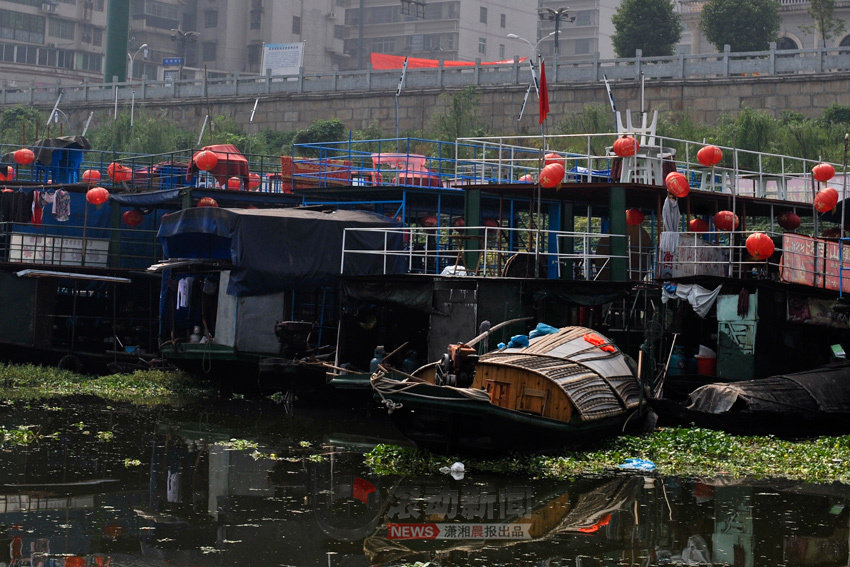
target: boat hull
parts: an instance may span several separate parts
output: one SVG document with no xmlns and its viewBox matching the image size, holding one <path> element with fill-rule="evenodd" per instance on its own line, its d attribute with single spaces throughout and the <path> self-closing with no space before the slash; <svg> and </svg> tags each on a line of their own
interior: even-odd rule
<svg viewBox="0 0 850 567">
<path fill-rule="evenodd" d="M 499 407 L 485 401 L 467 398 L 455 389 L 427 384 L 418 384 L 401 393 L 396 393 L 384 397 L 401 406 L 392 408 L 390 417 L 403 434 L 418 446 L 438 453 L 454 453 L 485 454 L 585 448 L 622 433 L 639 429 L 644 417 L 639 409 L 598 420 L 561 422 L 531 414 Z"/>
</svg>

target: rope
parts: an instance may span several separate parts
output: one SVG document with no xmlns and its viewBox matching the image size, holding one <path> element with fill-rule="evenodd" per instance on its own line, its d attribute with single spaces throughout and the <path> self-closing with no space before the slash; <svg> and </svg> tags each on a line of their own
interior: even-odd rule
<svg viewBox="0 0 850 567">
<path fill-rule="evenodd" d="M 472 400 L 490 402 L 489 396 L 485 391 L 468 388 L 457 388 L 449 386 L 435 386 L 426 381 L 400 371 L 394 371 L 405 376 L 404 380 L 398 380 L 387 377 L 388 371 L 381 366 L 370 378 L 371 386 L 381 399 L 381 403 L 386 407 L 389 413 L 403 407 L 402 403 L 394 401 L 388 397 L 404 393 L 421 399 L 440 400 L 445 398 L 418 393 L 411 391 L 414 387 L 425 384 L 440 388 L 448 388 Z"/>
</svg>

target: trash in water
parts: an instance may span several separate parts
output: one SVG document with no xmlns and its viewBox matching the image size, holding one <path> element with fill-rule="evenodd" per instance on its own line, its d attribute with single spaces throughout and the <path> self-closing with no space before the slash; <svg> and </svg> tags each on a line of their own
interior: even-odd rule
<svg viewBox="0 0 850 567">
<path fill-rule="evenodd" d="M 440 468 L 439 471 L 444 474 L 449 474 L 456 480 L 460 480 L 464 478 L 465 470 L 465 465 L 461 462 L 455 462 L 449 467 L 445 466 Z"/>
<path fill-rule="evenodd" d="M 624 470 L 629 470 L 652 471 L 656 469 L 656 465 L 651 461 L 645 459 L 635 458 L 629 458 L 617 467 Z"/>
</svg>

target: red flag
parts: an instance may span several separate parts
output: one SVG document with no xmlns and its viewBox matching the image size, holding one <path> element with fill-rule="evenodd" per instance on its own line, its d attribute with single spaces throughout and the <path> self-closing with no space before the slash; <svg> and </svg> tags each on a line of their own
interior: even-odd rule
<svg viewBox="0 0 850 567">
<path fill-rule="evenodd" d="M 549 101 L 545 70 L 545 61 L 541 60 L 539 94 L 539 123 L 542 125 L 549 111 Z"/>
</svg>

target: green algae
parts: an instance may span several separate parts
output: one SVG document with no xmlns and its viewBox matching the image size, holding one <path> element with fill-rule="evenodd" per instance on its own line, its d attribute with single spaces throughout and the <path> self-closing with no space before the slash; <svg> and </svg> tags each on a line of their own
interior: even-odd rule
<svg viewBox="0 0 850 567">
<path fill-rule="evenodd" d="M 794 441 L 768 436 L 737 436 L 705 429 L 676 427 L 659 429 L 644 436 L 624 436 L 610 440 L 596 450 L 567 452 L 556 455 L 514 455 L 491 459 L 479 459 L 455 456 L 442 456 L 418 449 L 380 444 L 366 455 L 366 462 L 377 475 L 419 475 L 438 474 L 439 469 L 459 460 L 464 462 L 466 470 L 483 473 L 517 475 L 536 478 L 567 479 L 590 475 L 604 475 L 619 472 L 618 466 L 630 457 L 651 460 L 658 468 L 648 474 L 697 478 L 716 477 L 767 479 L 782 478 L 811 482 L 835 482 L 850 483 L 850 436 L 826 437 Z"/>
</svg>

